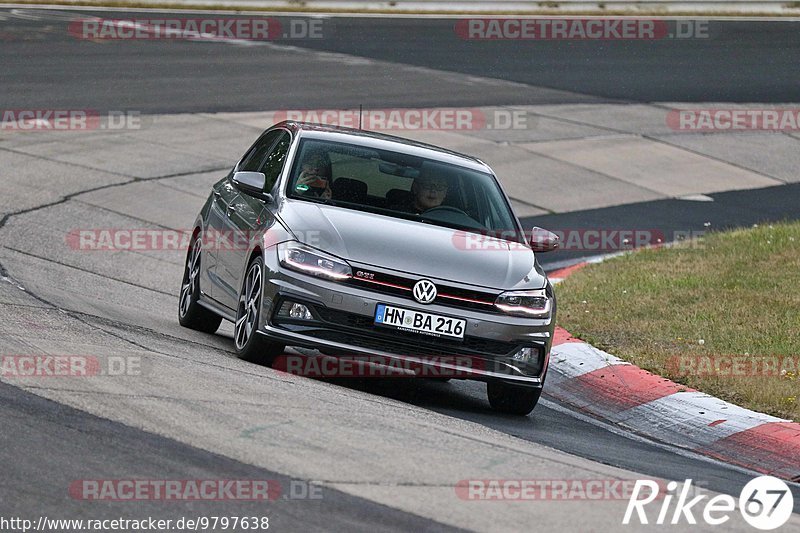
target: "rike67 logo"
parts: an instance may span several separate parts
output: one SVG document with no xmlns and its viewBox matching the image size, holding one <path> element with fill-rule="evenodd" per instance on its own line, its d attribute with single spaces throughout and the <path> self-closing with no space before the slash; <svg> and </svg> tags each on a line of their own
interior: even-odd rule
<svg viewBox="0 0 800 533">
<path fill-rule="evenodd" d="M 720 526 L 729 521 L 738 504 L 739 511 L 746 522 L 756 529 L 767 531 L 777 529 L 786 523 L 791 516 L 794 507 L 793 496 L 787 484 L 780 479 L 770 476 L 760 476 L 747 483 L 742 490 L 737 501 L 732 495 L 720 494 L 712 497 L 702 494 L 691 497 L 692 489 L 692 479 L 687 479 L 682 485 L 672 480 L 666 486 L 666 495 L 661 493 L 659 484 L 651 480 L 637 480 L 627 506 L 622 523 L 626 525 L 633 523 L 662 525 L 667 524 L 697 524 L 699 519 L 712 526 Z M 649 514 L 645 507 L 656 500 L 660 503 L 652 507 Z M 657 515 L 653 515 L 652 511 L 657 511 Z"/>
</svg>

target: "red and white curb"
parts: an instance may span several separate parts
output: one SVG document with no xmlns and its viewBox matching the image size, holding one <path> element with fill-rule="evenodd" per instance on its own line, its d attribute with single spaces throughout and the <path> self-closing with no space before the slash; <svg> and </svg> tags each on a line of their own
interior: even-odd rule
<svg viewBox="0 0 800 533">
<path fill-rule="evenodd" d="M 743 408 L 653 374 L 570 336 L 566 330 L 556 327 L 546 389 L 548 395 L 581 411 L 611 422 L 638 434 L 765 474 L 800 482 L 800 424 Z M 552 282 L 557 283 L 587 263 L 581 263 L 552 272 L 549 276 Z"/>
</svg>

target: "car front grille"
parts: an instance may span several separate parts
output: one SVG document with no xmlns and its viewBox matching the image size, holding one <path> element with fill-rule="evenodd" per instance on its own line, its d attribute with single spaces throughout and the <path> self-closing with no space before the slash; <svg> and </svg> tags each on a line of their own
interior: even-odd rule
<svg viewBox="0 0 800 533">
<path fill-rule="evenodd" d="M 413 300 L 412 293 L 414 284 L 423 277 L 415 278 L 393 274 L 372 269 L 356 267 L 352 278 L 347 281 L 348 285 L 384 294 L 389 294 L 406 298 Z M 441 305 L 457 308 L 476 310 L 483 312 L 495 314 L 503 314 L 493 305 L 499 293 L 475 289 L 467 289 L 438 282 L 434 282 L 437 288 L 437 296 L 435 301 Z"/>
</svg>

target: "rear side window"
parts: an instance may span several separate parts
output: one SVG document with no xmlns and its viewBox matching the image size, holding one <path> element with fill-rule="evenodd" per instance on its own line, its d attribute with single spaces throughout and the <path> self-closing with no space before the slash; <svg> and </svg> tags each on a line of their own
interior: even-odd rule
<svg viewBox="0 0 800 533">
<path fill-rule="evenodd" d="M 281 130 L 275 130 L 265 134 L 256 142 L 243 159 L 241 164 L 238 169 L 240 171 L 250 171 L 259 172 L 264 160 L 277 139 L 285 132 Z"/>
<path fill-rule="evenodd" d="M 280 174 L 287 156 L 291 142 L 291 137 L 289 133 L 281 130 L 281 134 L 263 161 L 258 171 L 264 173 L 266 177 L 266 183 L 265 190 L 269 191 L 272 189 Z"/>
</svg>

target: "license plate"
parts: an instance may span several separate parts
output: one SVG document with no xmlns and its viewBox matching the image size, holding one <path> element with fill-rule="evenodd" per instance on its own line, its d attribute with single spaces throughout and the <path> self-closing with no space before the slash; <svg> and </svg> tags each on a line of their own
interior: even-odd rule
<svg viewBox="0 0 800 533">
<path fill-rule="evenodd" d="M 463 339 L 466 326 L 466 320 L 432 314 L 406 309 L 399 308 L 383 304 L 376 305 L 375 325 L 392 327 L 396 329 L 437 337 L 442 336 Z"/>
</svg>

